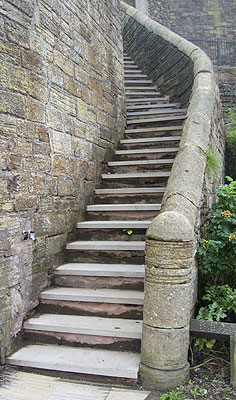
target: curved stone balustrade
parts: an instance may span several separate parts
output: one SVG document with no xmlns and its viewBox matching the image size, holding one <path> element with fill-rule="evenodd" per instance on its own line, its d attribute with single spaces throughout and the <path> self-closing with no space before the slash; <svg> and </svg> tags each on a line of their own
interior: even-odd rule
<svg viewBox="0 0 236 400">
<path fill-rule="evenodd" d="M 188 106 L 187 116 L 184 126 L 179 151 L 174 162 L 163 200 L 160 214 L 153 220 L 147 232 L 146 249 L 146 267 L 143 332 L 140 372 L 143 385 L 151 389 L 169 389 L 186 382 L 189 376 L 189 365 L 187 359 L 189 343 L 189 324 L 196 297 L 196 263 L 195 258 L 197 237 L 199 230 L 201 209 L 212 202 L 212 187 L 219 182 L 220 177 L 213 177 L 206 169 L 206 150 L 210 148 L 219 157 L 223 160 L 224 145 L 221 110 L 218 89 L 216 85 L 212 63 L 204 52 L 194 45 L 125 3 L 121 2 L 122 11 L 126 14 L 123 19 L 124 24 L 123 33 L 125 50 L 156 85 L 161 92 L 170 95 L 170 101 L 180 102 L 184 106 Z"/>
</svg>

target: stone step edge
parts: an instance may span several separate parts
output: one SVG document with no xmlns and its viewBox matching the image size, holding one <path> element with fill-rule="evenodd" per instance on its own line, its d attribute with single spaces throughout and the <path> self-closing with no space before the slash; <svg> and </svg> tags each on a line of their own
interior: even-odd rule
<svg viewBox="0 0 236 400">
<path fill-rule="evenodd" d="M 113 188 L 99 189 L 95 189 L 95 194 L 97 195 L 101 195 L 105 194 L 109 195 L 116 194 L 142 194 L 149 193 L 147 194 L 158 193 L 164 193 L 166 189 L 166 187 L 161 187 L 145 188 L 147 187 L 141 188 L 137 188 L 133 187 L 135 188 Z"/>
<path fill-rule="evenodd" d="M 128 229 L 132 229 L 130 228 L 137 229 L 147 229 L 151 222 L 150 220 L 144 220 L 140 221 L 132 220 L 119 221 L 115 220 L 110 220 L 108 221 L 88 221 L 80 222 L 76 225 L 78 229 Z"/>
<path fill-rule="evenodd" d="M 128 105 L 127 107 L 127 111 L 137 109 L 157 109 L 155 108 L 160 109 L 173 108 L 177 107 L 176 108 L 180 106 L 180 103 L 161 103 L 157 104 L 135 105 Z"/>
<path fill-rule="evenodd" d="M 161 153 L 165 154 L 166 153 L 170 153 L 177 152 L 179 149 L 179 147 L 168 148 L 162 147 L 160 148 L 154 148 L 129 150 L 116 150 L 115 153 L 117 155 L 133 155 L 138 154 L 136 155 L 148 154 Z"/>
<path fill-rule="evenodd" d="M 122 304 L 143 305 L 144 293 L 136 290 L 114 289 L 86 289 L 82 288 L 60 287 L 56 287 L 58 288 L 44 290 L 41 294 L 40 298 L 43 301 L 47 300 L 62 301 L 93 303 L 99 303 Z"/>
<path fill-rule="evenodd" d="M 170 171 L 166 171 L 168 172 L 151 172 L 127 173 L 123 173 L 117 174 L 119 173 L 111 174 L 113 173 L 107 174 L 102 174 L 101 177 L 104 180 L 116 180 L 131 179 L 135 179 L 160 178 L 169 177 L 170 175 Z"/>
<path fill-rule="evenodd" d="M 81 316 L 57 314 L 41 314 L 43 315 L 36 316 L 26 321 L 23 326 L 25 331 L 36 331 L 57 332 L 61 333 L 85 335 L 101 336 L 123 338 L 141 339 L 142 329 L 142 320 L 131 320 L 125 319 L 97 317 L 91 316 Z"/>
<path fill-rule="evenodd" d="M 54 276 L 88 276 L 109 277 L 113 277 L 140 278 L 144 278 L 145 272 L 145 266 L 141 264 L 116 264 L 82 263 L 67 263 L 69 264 L 64 264 L 56 268 L 53 272 Z"/>
<path fill-rule="evenodd" d="M 166 142 L 171 141 L 169 142 L 178 141 L 181 139 L 181 136 L 177 136 L 177 135 L 175 136 L 156 137 L 139 138 L 135 139 L 124 139 L 120 140 L 120 144 L 134 144 L 145 143 Z"/>
<path fill-rule="evenodd" d="M 98 204 L 87 206 L 87 211 L 90 212 L 94 211 L 92 212 L 113 211 L 121 211 L 119 212 L 126 211 L 159 211 L 161 208 L 161 204 L 156 204 L 152 203 L 148 204 L 137 203 L 129 204 L 125 203 L 119 204 L 114 203 L 116 204 Z"/>
<path fill-rule="evenodd" d="M 127 111 L 127 117 L 137 116 L 146 116 L 162 114 L 178 114 L 180 113 L 185 114 L 186 112 L 186 110 L 184 109 L 180 109 L 174 108 L 168 109 L 168 107 L 165 108 L 167 109 L 161 110 L 163 109 L 159 109 L 148 111 L 137 111 L 131 112 L 133 111 Z"/>
<path fill-rule="evenodd" d="M 136 166 L 140 166 L 145 165 L 143 166 L 154 165 L 158 165 L 173 164 L 174 160 L 175 159 L 155 159 L 153 160 L 141 160 L 123 161 L 116 161 L 108 162 L 108 166 L 111 167 L 121 167 Z"/>
<path fill-rule="evenodd" d="M 186 115 L 183 115 L 179 116 L 172 116 L 168 117 L 150 118 L 143 119 L 127 120 L 126 123 L 128 125 L 141 124 L 161 122 L 170 121 L 182 120 L 186 119 Z"/>
<path fill-rule="evenodd" d="M 145 242 L 139 241 L 74 241 L 76 242 L 67 243 L 66 248 L 68 250 L 79 250 L 104 251 L 144 251 L 145 249 Z"/>
<path fill-rule="evenodd" d="M 82 374 L 106 376 L 114 377 L 118 378 L 137 379 L 140 360 L 140 355 L 129 352 L 121 352 L 106 350 L 83 348 L 76 348 L 68 346 L 54 345 L 32 345 L 23 348 L 14 353 L 13 355 L 7 358 L 7 364 L 10 365 L 49 370 Z"/>
<path fill-rule="evenodd" d="M 125 134 L 145 133 L 147 133 L 154 132 L 152 133 L 159 132 L 163 132 L 179 130 L 182 131 L 183 127 L 182 125 L 178 125 L 174 126 L 158 127 L 142 128 L 130 129 L 125 129 Z"/>
</svg>

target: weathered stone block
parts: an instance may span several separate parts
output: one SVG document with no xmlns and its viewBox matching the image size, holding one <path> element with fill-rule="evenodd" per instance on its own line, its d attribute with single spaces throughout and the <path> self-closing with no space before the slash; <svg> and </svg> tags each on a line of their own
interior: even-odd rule
<svg viewBox="0 0 236 400">
<path fill-rule="evenodd" d="M 46 79 L 41 76 L 39 76 L 33 72 L 29 72 L 28 77 L 28 91 L 29 95 L 40 101 L 46 101 L 48 97 L 48 90 L 47 83 Z"/>
<path fill-rule="evenodd" d="M 1 99 L 0 106 L 0 112 L 4 113 L 8 113 L 12 115 L 14 115 L 21 118 L 25 118 L 26 116 L 25 104 L 25 100 L 23 96 L 16 93 L 7 92 L 0 90 L 0 95 Z"/>
<path fill-rule="evenodd" d="M 72 78 L 65 75 L 64 76 L 64 89 L 71 94 L 77 97 L 80 97 L 81 95 L 81 85 L 73 79 Z"/>
<path fill-rule="evenodd" d="M 53 58 L 54 64 L 58 66 L 64 72 L 70 76 L 73 76 L 74 74 L 74 66 L 73 62 L 68 59 L 61 54 L 61 53 L 56 50 L 55 49 L 53 53 L 54 57 Z"/>
<path fill-rule="evenodd" d="M 188 351 L 189 337 L 189 331 L 188 327 L 183 328 L 179 329 L 164 329 L 154 328 L 147 325 L 143 323 L 143 336 L 145 339 L 142 343 L 142 358 L 141 362 L 147 366 L 155 369 L 172 370 L 176 370 L 181 369 L 186 367 L 187 363 L 186 355 Z"/>
<path fill-rule="evenodd" d="M 38 101 L 28 97 L 26 100 L 27 118 L 31 121 L 39 122 L 44 123 L 45 121 L 45 105 Z"/>
<path fill-rule="evenodd" d="M 36 238 L 42 236 L 51 236 L 58 235 L 65 232 L 66 228 L 65 227 L 65 218 L 64 214 L 58 213 L 45 213 L 43 214 L 39 213 L 34 216 L 33 223 L 33 228 L 35 232 L 36 236 Z"/>
<path fill-rule="evenodd" d="M 67 157 L 60 155 L 54 155 L 53 160 L 53 172 L 54 176 L 67 176 L 71 177 L 75 176 L 75 170 L 74 159 L 69 157 Z"/>
<path fill-rule="evenodd" d="M 190 288 L 190 284 L 157 284 L 147 281 L 145 283 L 144 314 L 144 322 L 148 325 L 161 328 L 179 328 L 188 324 L 190 319 L 190 304 L 189 300 L 191 297 Z"/>
<path fill-rule="evenodd" d="M 76 100 L 67 94 L 60 90 L 52 88 L 50 92 L 50 98 L 51 102 L 54 106 L 67 113 L 70 115 L 75 116 L 76 114 Z"/>
<path fill-rule="evenodd" d="M 58 183 L 58 195 L 61 196 L 73 196 L 75 195 L 76 187 L 75 188 L 76 183 L 74 180 L 66 178 L 64 178 L 60 177 Z"/>
</svg>

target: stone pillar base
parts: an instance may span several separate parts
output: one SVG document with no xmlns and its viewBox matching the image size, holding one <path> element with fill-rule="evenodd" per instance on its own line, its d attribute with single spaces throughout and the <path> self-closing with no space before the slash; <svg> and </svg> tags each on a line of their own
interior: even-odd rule
<svg viewBox="0 0 236 400">
<path fill-rule="evenodd" d="M 185 367 L 177 370 L 164 370 L 152 369 L 141 363 L 140 364 L 139 371 L 142 385 L 144 388 L 148 388 L 150 390 L 170 390 L 174 389 L 178 386 L 183 385 L 187 383 L 189 379 L 189 365 L 187 362 Z"/>
</svg>

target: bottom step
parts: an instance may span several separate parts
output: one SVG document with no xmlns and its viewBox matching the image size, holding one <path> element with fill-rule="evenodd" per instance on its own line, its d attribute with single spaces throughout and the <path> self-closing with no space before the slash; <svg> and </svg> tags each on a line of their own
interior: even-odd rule
<svg viewBox="0 0 236 400">
<path fill-rule="evenodd" d="M 32 345 L 20 349 L 7 359 L 7 363 L 11 365 L 18 366 L 41 369 L 83 374 L 104 376 L 122 378 L 137 379 L 140 359 L 140 355 L 136 353 L 82 348 L 74 348 L 66 346 L 52 345 Z"/>
</svg>

